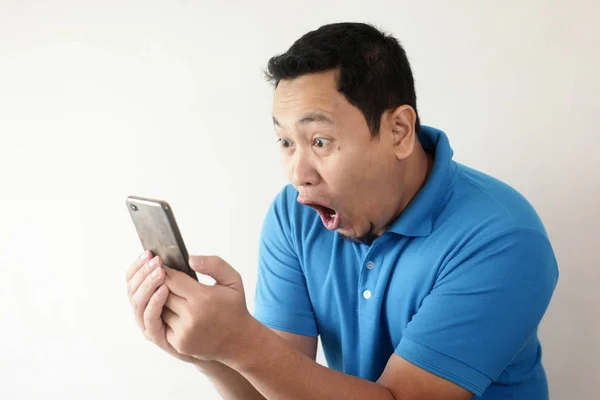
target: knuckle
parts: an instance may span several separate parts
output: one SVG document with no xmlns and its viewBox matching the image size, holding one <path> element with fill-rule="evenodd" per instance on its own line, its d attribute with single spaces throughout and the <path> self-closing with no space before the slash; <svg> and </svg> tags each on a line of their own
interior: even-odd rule
<svg viewBox="0 0 600 400">
<path fill-rule="evenodd" d="M 155 302 L 149 302 L 144 313 L 144 317 L 147 322 L 147 325 L 155 327 L 159 326 L 158 323 L 161 319 L 162 309 L 162 305 L 158 304 Z"/>
<path fill-rule="evenodd" d="M 127 279 L 135 272 L 138 267 L 139 269 L 139 263 L 136 261 L 129 265 L 129 268 L 126 270 L 125 275 L 125 279 Z"/>
<path fill-rule="evenodd" d="M 149 298 L 147 309 L 151 309 L 155 308 L 156 304 L 159 302 L 160 298 L 159 294 L 160 293 L 156 292 Z"/>
<path fill-rule="evenodd" d="M 169 296 L 169 293 L 164 286 L 160 286 L 162 287 L 159 287 L 156 293 L 156 297 L 155 302 L 158 305 L 163 305 L 166 303 Z"/>
<path fill-rule="evenodd" d="M 156 329 L 151 322 L 150 324 L 149 321 L 145 321 L 145 327 L 144 334 L 147 339 L 152 342 L 156 341 Z"/>
<path fill-rule="evenodd" d="M 127 292 L 129 297 L 133 297 L 134 293 L 134 289 L 133 282 L 130 280 L 127 284 Z"/>
<path fill-rule="evenodd" d="M 144 272 L 147 274 L 151 272 L 152 268 L 151 264 L 149 263 L 151 262 L 146 262 L 143 268 L 144 268 Z"/>
<path fill-rule="evenodd" d="M 153 342 L 155 339 L 154 330 L 145 322 L 144 321 L 145 325 L 144 330 L 144 335 L 146 338 L 148 340 Z"/>
<path fill-rule="evenodd" d="M 141 312 L 141 316 L 147 326 L 148 322 L 151 322 L 151 318 L 153 309 L 151 302 L 148 302 L 148 303 L 145 308 L 146 309 L 139 311 Z"/>
<path fill-rule="evenodd" d="M 148 306 L 156 304 L 157 301 L 160 300 L 160 294 L 158 290 L 155 290 L 155 291 L 148 295 Z"/>
<path fill-rule="evenodd" d="M 147 291 L 152 286 L 153 282 L 153 281 L 150 277 L 146 277 L 143 282 L 141 286 Z"/>
<path fill-rule="evenodd" d="M 141 297 L 137 295 L 132 298 L 131 304 L 132 302 L 132 308 L 135 314 L 141 317 L 144 313 L 146 306 L 145 308 L 145 303 Z"/>
<path fill-rule="evenodd" d="M 136 313 L 139 311 L 139 305 L 138 301 L 135 298 L 131 298 L 131 307 L 135 314 Z"/>
<path fill-rule="evenodd" d="M 144 289 L 144 293 L 149 297 L 149 300 L 155 293 L 154 289 L 156 289 L 157 283 L 157 279 L 146 278 L 143 285 Z"/>
<path fill-rule="evenodd" d="M 143 320 L 144 312 L 143 308 L 138 304 L 136 302 L 136 304 L 133 309 L 134 314 L 138 319 Z"/>
<path fill-rule="evenodd" d="M 219 257 L 217 256 L 212 255 L 202 256 L 203 263 L 208 266 L 213 265 L 213 264 L 218 262 Z"/>
<path fill-rule="evenodd" d="M 153 300 L 151 299 L 146 307 L 144 311 L 144 319 L 151 322 L 156 316 L 157 311 L 158 309 L 156 306 L 155 302 L 151 301 Z"/>
<path fill-rule="evenodd" d="M 145 334 L 151 341 L 155 336 L 155 329 L 154 325 L 151 320 L 144 318 L 145 330 Z"/>
</svg>

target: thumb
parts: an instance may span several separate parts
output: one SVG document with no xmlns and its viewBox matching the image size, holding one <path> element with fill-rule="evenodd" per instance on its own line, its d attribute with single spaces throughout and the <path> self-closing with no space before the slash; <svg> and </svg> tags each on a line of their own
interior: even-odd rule
<svg viewBox="0 0 600 400">
<path fill-rule="evenodd" d="M 207 275 L 214 279 L 218 285 L 227 286 L 236 289 L 241 289 L 242 285 L 242 282 L 240 274 L 224 260 L 217 256 L 189 256 L 189 262 L 190 266 L 193 270 L 202 274 Z"/>
</svg>

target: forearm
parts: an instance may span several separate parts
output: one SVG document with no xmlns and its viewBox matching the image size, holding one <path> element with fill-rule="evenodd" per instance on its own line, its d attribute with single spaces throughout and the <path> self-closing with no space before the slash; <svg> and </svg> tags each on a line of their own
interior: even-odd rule
<svg viewBox="0 0 600 400">
<path fill-rule="evenodd" d="M 244 377 L 234 370 L 224 364 L 215 361 L 205 362 L 200 361 L 195 365 L 198 370 L 207 376 L 215 388 L 224 400 L 266 400 Z"/>
<path fill-rule="evenodd" d="M 317 400 L 338 398 L 348 400 L 370 399 L 375 400 L 395 400 L 389 390 L 383 386 L 373 382 L 348 375 L 320 365 L 292 347 L 278 335 L 256 321 L 252 342 L 248 344 L 248 350 L 243 352 L 244 356 L 227 363 L 234 368 L 255 388 L 269 400 Z"/>
</svg>

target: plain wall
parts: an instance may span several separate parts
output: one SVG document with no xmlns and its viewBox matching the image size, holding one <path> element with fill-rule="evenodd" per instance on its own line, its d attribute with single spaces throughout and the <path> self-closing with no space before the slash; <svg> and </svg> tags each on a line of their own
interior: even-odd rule
<svg viewBox="0 0 600 400">
<path fill-rule="evenodd" d="M 552 399 L 599 399 L 600 357 L 600 263 L 598 259 L 600 174 L 599 139 L 600 3 L 591 1 L 422 1 L 252 1 L 203 2 L 181 1 L 0 1 L 0 399 L 111 399 L 218 398 L 208 381 L 190 366 L 176 361 L 145 340 L 135 324 L 127 300 L 124 272 L 142 250 L 123 200 L 130 194 L 162 198 L 170 201 L 191 254 L 219 254 L 243 274 L 250 309 L 255 286 L 258 237 L 264 214 L 273 197 L 286 182 L 270 118 L 272 91 L 261 75 L 269 56 L 285 51 L 297 37 L 325 23 L 346 20 L 370 21 L 400 39 L 413 65 L 421 120 L 448 133 L 456 160 L 498 177 L 517 188 L 533 203 L 547 226 L 560 263 L 560 283 L 540 330 Z"/>
</svg>

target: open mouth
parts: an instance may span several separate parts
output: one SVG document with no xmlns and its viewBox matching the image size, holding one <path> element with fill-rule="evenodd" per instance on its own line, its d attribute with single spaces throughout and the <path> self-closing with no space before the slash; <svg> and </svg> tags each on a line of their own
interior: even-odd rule
<svg viewBox="0 0 600 400">
<path fill-rule="evenodd" d="M 306 203 L 305 205 L 311 207 L 317 211 L 325 227 L 329 230 L 336 230 L 340 227 L 341 221 L 339 214 L 334 209 L 318 204 L 314 204 Z"/>
</svg>

